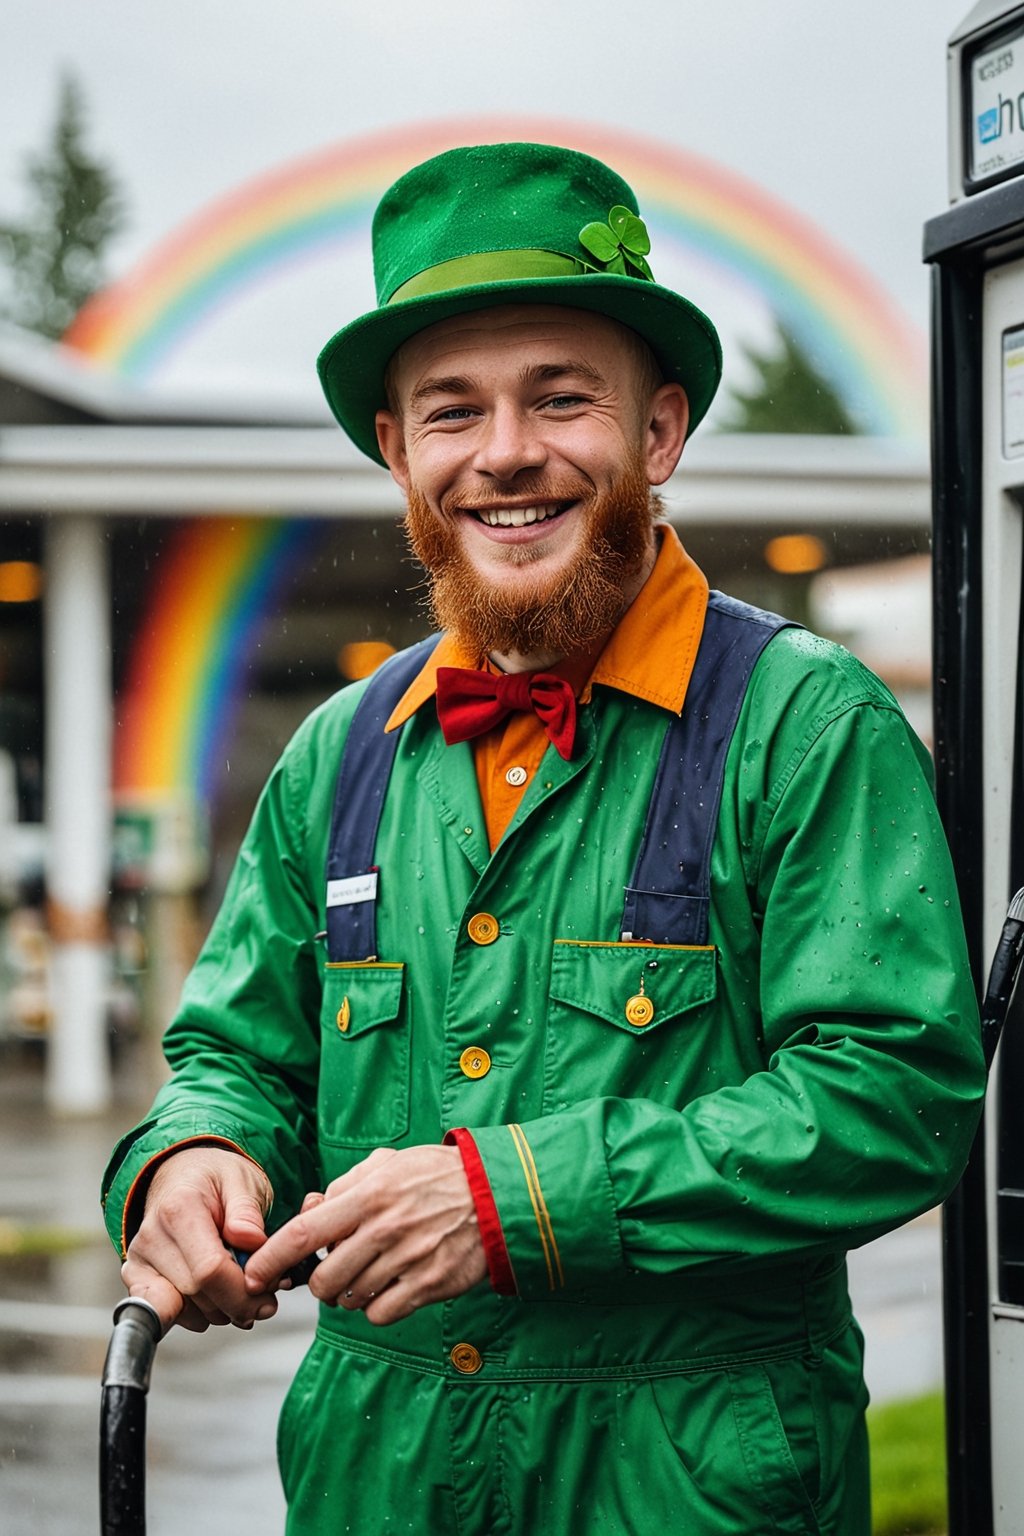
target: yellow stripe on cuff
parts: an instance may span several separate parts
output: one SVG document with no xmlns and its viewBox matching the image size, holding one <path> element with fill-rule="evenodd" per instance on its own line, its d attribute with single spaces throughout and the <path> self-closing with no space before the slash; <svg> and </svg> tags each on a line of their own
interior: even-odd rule
<svg viewBox="0 0 1024 1536">
<path fill-rule="evenodd" d="M 555 1275 L 557 1270 L 558 1286 L 564 1288 L 565 1283 L 564 1274 L 549 1212 L 545 1201 L 533 1155 L 521 1126 L 512 1123 L 508 1128 L 511 1135 L 524 1172 L 528 1192 L 537 1224 L 540 1241 L 548 1273 L 549 1289 L 556 1290 Z"/>
</svg>

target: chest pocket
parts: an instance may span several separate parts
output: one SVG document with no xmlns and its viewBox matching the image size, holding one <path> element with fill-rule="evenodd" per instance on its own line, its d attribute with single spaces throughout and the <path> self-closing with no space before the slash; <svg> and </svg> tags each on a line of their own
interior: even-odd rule
<svg viewBox="0 0 1024 1536">
<path fill-rule="evenodd" d="M 403 963 L 363 962 L 330 963 L 325 967 L 321 1022 L 321 1062 L 318 1101 L 320 1139 L 330 1145 L 365 1148 L 397 1140 L 409 1130 L 411 1027 L 407 1004 L 403 1006 L 405 969 Z"/>
<path fill-rule="evenodd" d="M 644 943 L 592 943 L 556 939 L 553 950 L 546 1039 L 545 1112 L 552 1112 L 585 1098 L 606 1095 L 647 1098 L 670 1105 L 684 1101 L 702 1089 L 707 1030 L 717 986 L 717 952 L 714 946 L 657 945 Z"/>
</svg>

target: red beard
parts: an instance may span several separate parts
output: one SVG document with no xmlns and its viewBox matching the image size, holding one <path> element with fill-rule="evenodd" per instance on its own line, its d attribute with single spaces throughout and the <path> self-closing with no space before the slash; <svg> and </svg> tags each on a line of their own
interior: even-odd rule
<svg viewBox="0 0 1024 1536">
<path fill-rule="evenodd" d="M 510 559 L 508 581 L 486 580 L 468 561 L 452 516 L 461 504 L 453 498 L 439 517 L 416 486 L 410 487 L 405 528 L 410 547 L 430 576 L 429 607 L 436 626 L 453 633 L 463 650 L 479 659 L 490 653 L 531 655 L 545 652 L 562 658 L 584 651 L 614 627 L 624 610 L 624 585 L 639 572 L 650 546 L 652 524 L 661 504 L 651 491 L 638 455 L 608 491 L 598 494 L 589 483 L 558 484 L 534 482 L 526 477 L 516 479 L 514 495 L 544 502 L 579 501 L 573 516 L 587 519 L 587 534 L 570 565 L 550 576 L 530 577 L 531 545 Z M 482 495 L 471 504 L 485 507 L 488 497 Z M 493 492 L 489 500 L 500 503 L 503 497 Z"/>
</svg>

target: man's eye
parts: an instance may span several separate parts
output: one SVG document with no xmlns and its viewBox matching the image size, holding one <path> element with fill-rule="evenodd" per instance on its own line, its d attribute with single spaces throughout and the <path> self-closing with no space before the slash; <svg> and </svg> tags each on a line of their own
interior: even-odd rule
<svg viewBox="0 0 1024 1536">
<path fill-rule="evenodd" d="M 473 414 L 471 408 L 464 406 L 450 406 L 435 412 L 431 419 L 435 421 L 459 421 L 469 419 Z"/>
<path fill-rule="evenodd" d="M 574 407 L 583 403 L 583 396 L 564 394 L 549 399 L 546 403 L 547 406 L 558 409 L 564 409 Z"/>
</svg>

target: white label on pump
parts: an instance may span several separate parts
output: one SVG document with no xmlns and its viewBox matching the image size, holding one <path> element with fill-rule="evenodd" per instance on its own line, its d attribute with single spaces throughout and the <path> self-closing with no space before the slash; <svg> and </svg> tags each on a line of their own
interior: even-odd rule
<svg viewBox="0 0 1024 1536">
<path fill-rule="evenodd" d="M 971 80 L 968 133 L 970 148 L 970 173 L 973 180 L 978 181 L 997 174 L 1024 158 L 1024 27 L 1018 26 L 1012 31 L 1003 33 L 998 42 L 973 57 L 970 68 Z"/>
<path fill-rule="evenodd" d="M 1003 456 L 1007 459 L 1024 458 L 1024 325 L 1003 331 L 1002 340 L 1002 405 L 1003 427 Z"/>
<path fill-rule="evenodd" d="M 377 871 L 361 875 L 327 882 L 327 908 L 375 900 L 378 878 Z"/>
</svg>

